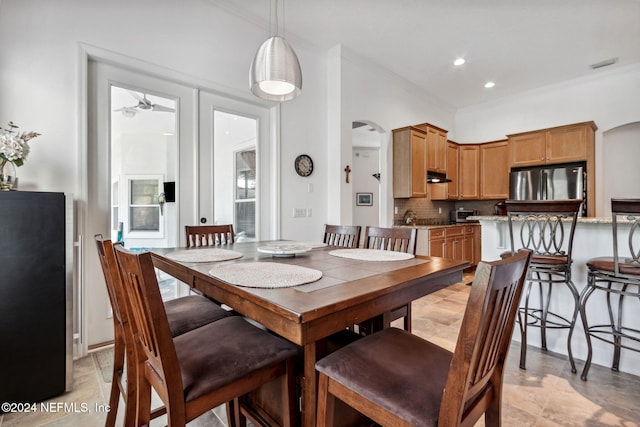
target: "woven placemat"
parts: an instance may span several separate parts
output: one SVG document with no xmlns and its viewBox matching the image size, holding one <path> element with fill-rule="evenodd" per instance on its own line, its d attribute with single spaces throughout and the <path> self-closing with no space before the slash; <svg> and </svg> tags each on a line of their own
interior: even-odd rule
<svg viewBox="0 0 640 427">
<path fill-rule="evenodd" d="M 196 248 L 192 249 L 187 249 L 177 250 L 166 254 L 166 257 L 173 260 L 181 262 L 190 262 L 194 263 L 205 262 L 214 262 L 225 261 L 240 258 L 244 255 L 232 250 L 216 248 Z"/>
<path fill-rule="evenodd" d="M 333 256 L 365 261 L 399 261 L 413 259 L 415 255 L 402 252 L 390 251 L 375 249 L 369 249 L 355 248 L 353 249 L 339 249 L 328 252 Z"/>
<path fill-rule="evenodd" d="M 271 262 L 243 262 L 216 266 L 208 272 L 210 275 L 231 284 L 247 287 L 260 288 L 282 288 L 295 286 L 313 282 L 319 280 L 322 276 L 322 271 L 300 266 Z"/>
</svg>

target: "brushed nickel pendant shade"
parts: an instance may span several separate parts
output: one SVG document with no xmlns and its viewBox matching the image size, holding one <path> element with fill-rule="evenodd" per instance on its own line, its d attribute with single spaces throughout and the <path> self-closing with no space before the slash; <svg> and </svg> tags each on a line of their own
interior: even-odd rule
<svg viewBox="0 0 640 427">
<path fill-rule="evenodd" d="M 253 94 L 260 98 L 273 101 L 285 101 L 293 99 L 300 94 L 302 87 L 302 73 L 297 56 L 285 39 L 277 35 L 277 1 L 276 4 L 276 35 L 269 38 L 259 47 L 251 64 L 250 71 L 250 87 Z"/>
</svg>

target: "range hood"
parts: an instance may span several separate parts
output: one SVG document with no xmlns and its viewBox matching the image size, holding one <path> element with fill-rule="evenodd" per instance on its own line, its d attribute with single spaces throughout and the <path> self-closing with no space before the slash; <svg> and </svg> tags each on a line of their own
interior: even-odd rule
<svg viewBox="0 0 640 427">
<path fill-rule="evenodd" d="M 429 171 L 427 171 L 427 183 L 445 183 L 452 182 L 452 180 L 447 178 L 446 174 L 437 172 Z"/>
</svg>

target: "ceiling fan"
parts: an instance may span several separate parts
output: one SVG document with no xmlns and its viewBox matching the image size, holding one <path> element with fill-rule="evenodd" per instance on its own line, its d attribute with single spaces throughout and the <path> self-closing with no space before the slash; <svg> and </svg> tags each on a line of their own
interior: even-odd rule
<svg viewBox="0 0 640 427">
<path fill-rule="evenodd" d="M 115 112 L 119 112 L 121 111 L 124 116 L 130 118 L 135 116 L 139 110 L 146 111 L 172 112 L 176 112 L 174 108 L 164 106 L 159 104 L 155 104 L 150 101 L 143 92 L 142 96 L 138 93 L 134 91 L 129 90 L 128 92 L 138 101 L 137 105 L 121 107 L 113 110 Z"/>
</svg>

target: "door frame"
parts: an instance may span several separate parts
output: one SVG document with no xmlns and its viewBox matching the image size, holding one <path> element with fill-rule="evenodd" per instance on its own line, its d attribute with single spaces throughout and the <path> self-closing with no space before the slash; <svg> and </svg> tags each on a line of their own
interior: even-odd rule
<svg viewBox="0 0 640 427">
<path fill-rule="evenodd" d="M 271 120 L 271 115 L 269 111 L 241 101 L 235 100 L 207 91 L 202 90 L 199 97 L 199 108 L 200 124 L 198 129 L 200 153 L 199 160 L 199 182 L 208 182 L 213 189 L 215 173 L 213 169 L 214 151 L 213 110 L 249 118 L 256 120 L 258 127 L 256 137 L 257 168 L 256 173 L 257 182 L 256 205 L 256 239 L 261 240 L 272 240 L 280 237 L 279 221 L 273 221 L 279 217 L 279 184 L 280 156 L 278 144 L 274 144 L 270 132 L 274 127 L 268 124 Z M 200 191 L 199 216 L 205 215 L 210 218 L 215 218 L 215 207 L 213 198 Z"/>
<path fill-rule="evenodd" d="M 74 319 L 73 341 L 74 345 L 74 359 L 88 355 L 88 315 L 86 307 L 87 298 L 86 283 L 91 279 L 86 264 L 93 253 L 93 236 L 88 228 L 89 182 L 90 171 L 89 146 L 89 114 L 94 113 L 90 104 L 89 69 L 90 61 L 108 64 L 136 73 L 153 77 L 193 88 L 196 94 L 195 111 L 192 126 L 197 151 L 198 134 L 198 94 L 201 89 L 232 99 L 237 99 L 269 110 L 269 141 L 272 151 L 271 159 L 278 162 L 272 166 L 273 173 L 271 185 L 273 201 L 268 212 L 264 212 L 269 219 L 271 229 L 269 238 L 280 238 L 280 177 L 275 171 L 279 170 L 280 146 L 280 105 L 261 101 L 251 96 L 248 91 L 243 91 L 221 85 L 168 68 L 124 55 L 105 49 L 83 43 L 78 43 L 77 132 L 78 146 L 76 160 L 77 166 L 76 184 L 73 196 L 77 204 L 76 226 L 77 234 L 74 244 L 77 262 L 74 266 L 74 280 L 75 286 L 73 298 L 78 308 L 77 312 L 73 313 Z M 197 176 L 199 166 L 195 163 L 193 173 Z M 197 211 L 197 198 L 194 211 Z"/>
</svg>

